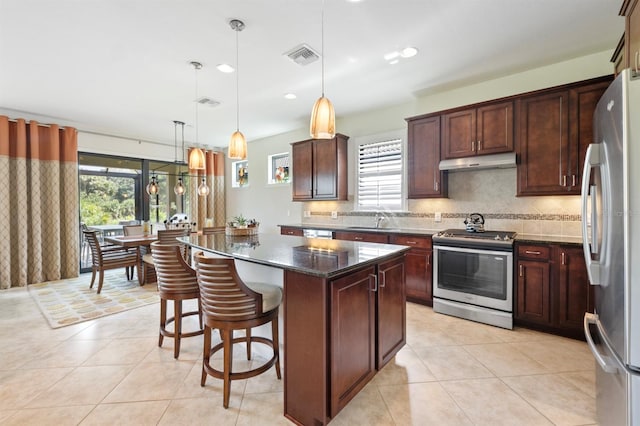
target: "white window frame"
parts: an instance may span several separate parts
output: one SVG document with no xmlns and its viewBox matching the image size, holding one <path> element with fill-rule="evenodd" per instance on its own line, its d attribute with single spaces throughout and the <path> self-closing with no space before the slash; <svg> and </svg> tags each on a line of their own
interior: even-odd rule
<svg viewBox="0 0 640 426">
<path fill-rule="evenodd" d="M 355 138 L 354 157 L 355 170 L 354 171 L 355 176 L 354 193 L 354 211 L 392 211 L 403 212 L 407 209 L 406 186 L 406 154 L 407 150 L 406 143 L 406 129 L 402 129 L 389 132 Z M 359 182 L 360 178 L 360 159 L 359 154 L 361 146 L 370 144 L 387 142 L 394 140 L 399 140 L 402 148 L 401 171 L 400 170 L 401 180 L 400 188 L 401 196 L 399 207 L 392 208 L 388 205 L 376 206 L 360 206 Z"/>
</svg>

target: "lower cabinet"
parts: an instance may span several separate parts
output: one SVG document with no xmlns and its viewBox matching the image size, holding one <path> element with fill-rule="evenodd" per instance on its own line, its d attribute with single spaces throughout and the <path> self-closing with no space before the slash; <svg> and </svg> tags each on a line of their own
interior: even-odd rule
<svg viewBox="0 0 640 426">
<path fill-rule="evenodd" d="M 302 236 L 304 236 L 303 229 L 294 227 L 281 226 L 281 232 L 280 230 L 281 235 Z"/>
<path fill-rule="evenodd" d="M 593 290 L 589 284 L 583 255 L 581 247 L 555 244 L 534 245 L 528 244 L 517 244 L 516 293 L 514 319 L 517 324 L 534 327 L 559 334 L 583 339 L 583 319 L 585 312 L 593 312 Z"/>
<path fill-rule="evenodd" d="M 335 231 L 334 238 L 339 240 L 356 241 L 365 242 L 382 243 L 387 244 L 389 238 L 387 234 L 375 233 L 360 232 L 348 231 Z"/>
<path fill-rule="evenodd" d="M 378 346 L 377 351 L 376 368 L 379 370 L 392 359 L 395 355 L 406 343 L 406 308 L 405 279 L 405 257 L 391 260 L 378 265 L 377 287 L 377 321 L 376 325 Z"/>
<path fill-rule="evenodd" d="M 432 306 L 433 302 L 432 295 L 432 244 L 431 237 L 421 237 L 406 235 L 399 235 L 395 234 L 390 236 L 390 243 L 395 244 L 411 246 L 412 248 L 406 253 L 405 258 L 406 292 L 406 297 L 408 301 Z"/>
</svg>

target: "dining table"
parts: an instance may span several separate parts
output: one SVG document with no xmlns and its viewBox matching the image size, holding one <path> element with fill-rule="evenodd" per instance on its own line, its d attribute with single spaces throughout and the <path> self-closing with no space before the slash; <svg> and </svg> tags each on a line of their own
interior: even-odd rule
<svg viewBox="0 0 640 426">
<path fill-rule="evenodd" d="M 145 235 L 132 235 L 126 236 L 122 235 L 112 236 L 105 236 L 104 239 L 107 242 L 127 248 L 134 248 L 136 249 L 139 261 L 141 260 L 141 247 L 149 246 L 158 239 L 156 234 L 147 234 Z M 144 277 L 142 273 L 138 273 L 138 278 L 140 285 L 144 285 Z"/>
</svg>

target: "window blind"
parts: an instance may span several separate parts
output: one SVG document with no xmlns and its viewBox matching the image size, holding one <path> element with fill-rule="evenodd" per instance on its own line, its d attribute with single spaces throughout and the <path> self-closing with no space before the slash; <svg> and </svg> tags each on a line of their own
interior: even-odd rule
<svg viewBox="0 0 640 426">
<path fill-rule="evenodd" d="M 402 169 L 403 165 L 402 156 L 402 139 L 396 139 L 387 141 L 359 145 L 358 154 L 358 177 L 357 198 L 358 208 L 363 210 L 384 208 L 399 210 L 402 206 Z"/>
</svg>

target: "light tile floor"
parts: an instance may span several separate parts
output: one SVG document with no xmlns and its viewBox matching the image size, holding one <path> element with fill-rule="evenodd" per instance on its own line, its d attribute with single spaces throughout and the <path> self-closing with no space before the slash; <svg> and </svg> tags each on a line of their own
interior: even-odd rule
<svg viewBox="0 0 640 426">
<path fill-rule="evenodd" d="M 68 327 L 51 330 L 24 288 L 0 291 L 0 425 L 154 425 L 268 425 L 291 424 L 283 415 L 282 382 L 277 380 L 273 370 L 251 379 L 233 383 L 230 408 L 222 408 L 222 382 L 210 377 L 203 389 L 200 384 L 202 336 L 184 340 L 179 360 L 173 360 L 172 339 L 166 339 L 163 348 L 157 347 L 158 305 L 152 305 Z M 510 331 L 434 313 L 430 308 L 409 303 L 407 315 L 407 344 L 398 354 L 330 424 L 337 425 L 572 425 L 595 424 L 595 404 L 594 361 L 585 343 L 524 329 Z M 239 350 L 237 366 L 248 366 Z"/>
</svg>

